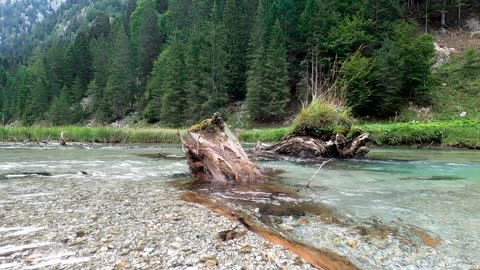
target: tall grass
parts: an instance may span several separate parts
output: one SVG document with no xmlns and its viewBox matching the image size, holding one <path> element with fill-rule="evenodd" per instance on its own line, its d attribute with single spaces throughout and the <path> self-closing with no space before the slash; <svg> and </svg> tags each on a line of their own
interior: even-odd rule
<svg viewBox="0 0 480 270">
<path fill-rule="evenodd" d="M 240 133 L 238 137 L 241 142 L 246 142 L 255 143 L 259 141 L 264 142 L 276 142 L 281 140 L 290 130 L 290 128 L 286 127 L 282 127 L 284 128 L 271 128 L 265 129 L 247 130 Z"/>
<path fill-rule="evenodd" d="M 364 124 L 353 126 L 351 132 L 358 130 L 370 133 L 374 144 L 390 146 L 408 146 L 418 144 L 431 144 L 454 147 L 475 148 L 480 150 L 480 120 L 459 120 L 455 121 L 438 121 L 423 123 L 416 122 L 404 123 Z M 35 142 L 60 140 L 60 135 L 63 131 L 68 141 L 91 143 L 169 143 L 176 144 L 180 143 L 175 129 L 160 129 L 150 128 L 139 129 L 96 127 L 92 128 L 88 127 L 67 126 L 61 127 L 43 127 L 39 126 L 25 127 L 0 127 L 0 141 L 9 142 L 21 142 L 25 140 Z M 254 130 L 247 130 L 240 133 L 239 138 L 240 142 L 276 142 L 281 140 L 291 129 L 287 127 Z"/>
<path fill-rule="evenodd" d="M 0 127 L 0 141 L 16 142 L 27 141 L 32 141 L 34 142 L 60 140 L 61 133 L 64 132 L 64 136 L 70 141 L 78 142 L 97 143 L 180 143 L 178 138 L 174 129 L 135 129 L 121 128 L 123 129 L 104 127 L 84 127 L 72 126 L 54 127 L 33 126 L 29 127 Z"/>
<path fill-rule="evenodd" d="M 439 144 L 443 146 L 473 148 L 480 149 L 480 121 L 476 120 L 459 120 L 455 121 L 437 121 L 425 123 L 416 122 L 412 123 L 371 124 L 362 125 L 356 128 L 371 133 L 373 142 L 378 145 L 388 145 L 392 146 L 422 144 Z"/>
<path fill-rule="evenodd" d="M 417 122 L 405 123 L 364 124 L 353 126 L 351 132 L 359 130 L 370 133 L 374 144 L 381 146 L 409 146 L 417 144 L 432 144 L 444 146 L 480 149 L 480 120 L 464 120 L 462 121 L 439 121 L 424 123 Z M 277 128 L 275 129 L 253 130 L 244 131 L 239 135 L 239 139 L 243 142 L 255 142 L 259 141 L 268 142 L 277 142 L 289 132 L 289 128 Z"/>
</svg>

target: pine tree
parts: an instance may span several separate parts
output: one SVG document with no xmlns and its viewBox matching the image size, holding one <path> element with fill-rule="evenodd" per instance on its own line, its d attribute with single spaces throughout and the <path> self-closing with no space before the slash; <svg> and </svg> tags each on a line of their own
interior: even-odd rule
<svg viewBox="0 0 480 270">
<path fill-rule="evenodd" d="M 227 77 L 227 67 L 228 55 L 225 50 L 226 37 L 224 25 L 219 22 L 215 23 L 214 19 L 208 23 L 203 33 L 192 34 L 186 55 L 186 61 L 188 76 L 187 82 L 188 90 L 188 96 L 187 100 L 188 106 L 187 114 L 190 122 L 195 122 L 211 115 L 222 108 L 228 101 L 228 92 L 226 87 Z"/>
<path fill-rule="evenodd" d="M 70 101 L 73 105 L 73 103 L 80 102 L 84 96 L 85 92 L 84 94 L 85 89 L 83 88 L 82 83 L 80 79 L 81 78 L 77 76 L 75 79 L 73 84 L 71 88 L 71 99 Z"/>
<path fill-rule="evenodd" d="M 110 23 L 110 19 L 108 15 L 104 13 L 100 13 L 95 19 L 95 20 L 90 28 L 89 33 L 89 37 L 97 39 L 101 37 L 107 37 L 110 33 L 111 28 Z"/>
<path fill-rule="evenodd" d="M 66 86 L 64 86 L 61 91 L 60 95 L 54 99 L 49 109 L 48 116 L 50 122 L 54 125 L 63 125 L 72 124 L 72 113 L 70 99 L 71 101 L 71 96 L 70 89 Z"/>
<path fill-rule="evenodd" d="M 266 112 L 265 108 L 261 106 L 264 100 L 268 98 L 268 95 L 264 95 L 268 92 L 264 80 L 266 72 L 265 57 L 266 53 L 265 51 L 266 41 L 265 43 L 267 28 L 264 19 L 264 8 L 262 0 L 260 0 L 256 14 L 249 47 L 250 51 L 249 57 L 250 59 L 250 63 L 248 72 L 246 101 L 247 105 L 247 109 L 252 120 L 261 120 Z"/>
<path fill-rule="evenodd" d="M 82 87 L 85 89 L 88 84 L 92 78 L 92 59 L 89 44 L 88 38 L 87 34 L 83 31 L 79 32 L 74 41 L 70 46 L 67 52 L 65 61 L 65 76 L 67 86 L 72 86 L 77 76 L 78 76 L 81 82 Z"/>
<path fill-rule="evenodd" d="M 271 37 L 266 53 L 266 69 L 265 76 L 266 86 L 269 90 L 269 99 L 263 100 L 264 106 L 269 109 L 263 117 L 266 119 L 277 119 L 284 115 L 289 98 L 288 75 L 288 70 L 287 51 L 285 43 L 285 35 L 280 25 L 280 22 L 277 20 L 272 30 Z"/>
<path fill-rule="evenodd" d="M 151 72 L 153 63 L 157 57 L 160 51 L 161 46 L 164 42 L 162 37 L 160 35 L 158 28 L 158 24 L 157 15 L 152 2 L 148 1 L 149 4 L 144 11 L 140 20 L 140 24 L 138 32 L 138 40 L 134 43 L 137 45 L 138 59 L 138 74 L 142 82 L 145 82 L 147 75 Z"/>
<path fill-rule="evenodd" d="M 27 85 L 29 93 L 26 99 L 28 101 L 22 114 L 22 120 L 27 124 L 32 124 L 37 121 L 44 119 L 44 114 L 48 107 L 49 103 L 48 95 L 49 91 L 48 84 L 48 80 L 46 70 L 43 59 L 38 56 L 34 56 L 33 62 L 28 68 L 28 76 Z"/>
<path fill-rule="evenodd" d="M 182 125 L 185 120 L 185 109 L 186 105 L 185 98 L 185 71 L 184 48 L 183 42 L 177 34 L 174 34 L 170 43 L 170 53 L 166 62 L 166 70 L 165 79 L 163 83 L 163 90 L 161 112 L 160 116 L 161 120 L 165 125 L 177 127 Z"/>
<path fill-rule="evenodd" d="M 57 95 L 58 95 L 63 85 L 66 83 L 65 78 L 65 72 L 64 67 L 66 48 L 64 44 L 60 42 L 55 42 L 47 51 L 45 55 L 45 64 L 47 71 L 47 75 L 49 79 L 50 88 L 50 98 L 52 98 Z"/>
<path fill-rule="evenodd" d="M 137 6 L 137 0 L 129 0 L 127 6 L 127 8 L 123 17 L 123 22 L 125 29 L 131 30 L 131 16 L 135 10 Z"/>
<path fill-rule="evenodd" d="M 226 0 L 223 18 L 223 23 L 225 27 L 226 41 L 226 51 L 229 57 L 227 67 L 228 72 L 227 76 L 227 87 L 232 100 L 239 100 L 245 98 L 246 86 L 246 82 L 247 78 L 246 73 L 248 68 L 247 61 L 247 53 L 250 30 L 250 17 L 251 15 L 247 5 L 247 1 L 241 0 Z"/>
<path fill-rule="evenodd" d="M 125 116 L 127 112 L 131 110 L 132 106 L 132 90 L 135 87 L 131 69 L 132 67 L 131 53 L 128 43 L 128 39 L 122 24 L 116 22 L 114 29 L 114 44 L 112 50 L 111 60 L 109 70 L 109 75 L 103 99 L 103 106 L 104 115 L 108 116 L 101 121 L 111 121 L 119 119 Z"/>
<path fill-rule="evenodd" d="M 112 45 L 111 46 L 109 38 L 101 37 L 98 39 L 94 40 L 93 39 L 91 43 L 93 59 L 92 62 L 93 78 L 95 79 L 98 86 L 103 89 L 105 88 L 107 83 L 108 77 L 108 71 L 110 64 L 110 57 Z"/>
<path fill-rule="evenodd" d="M 98 86 L 96 79 L 93 79 L 89 84 L 87 88 L 87 95 L 91 98 L 87 108 L 86 107 L 86 112 L 89 113 L 95 113 L 103 97 L 103 89 Z"/>
<path fill-rule="evenodd" d="M 148 121 L 146 122 L 152 123 L 160 120 L 160 116 L 161 112 L 163 91 L 166 74 L 167 70 L 166 70 L 168 62 L 170 58 L 171 51 L 168 46 L 159 56 L 155 62 L 153 70 L 151 75 L 147 83 L 146 90 L 147 106 L 144 112 L 144 118 Z"/>
<path fill-rule="evenodd" d="M 27 84 L 28 78 L 28 68 L 24 66 L 20 66 L 17 71 L 15 80 L 14 89 L 16 89 L 17 94 L 15 98 L 15 112 L 14 114 L 17 119 L 20 119 L 25 110 L 30 99 L 30 90 Z"/>
</svg>

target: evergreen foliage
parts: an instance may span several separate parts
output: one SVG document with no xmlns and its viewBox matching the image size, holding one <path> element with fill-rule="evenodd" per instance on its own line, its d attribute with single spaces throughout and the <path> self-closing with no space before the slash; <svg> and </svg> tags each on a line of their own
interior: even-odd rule
<svg viewBox="0 0 480 270">
<path fill-rule="evenodd" d="M 279 20 L 273 25 L 269 42 L 265 42 L 267 27 L 264 20 L 264 9 L 261 2 L 257 12 L 251 46 L 252 54 L 252 62 L 249 73 L 247 88 L 247 108 L 253 120 L 258 121 L 276 120 L 284 114 L 287 103 L 289 99 L 288 78 L 288 70 L 287 53 L 285 35 L 281 28 Z"/>
<path fill-rule="evenodd" d="M 340 73 L 333 76 L 345 91 L 345 95 L 354 115 L 387 118 L 399 112 L 411 103 L 419 105 L 431 104 L 431 70 L 434 53 L 432 37 L 428 34 L 418 35 L 416 23 L 406 20 L 410 6 L 399 0 L 198 0 L 153 0 L 103 1 L 70 1 L 30 29 L 27 37 L 7 38 L 0 46 L 7 46 L 5 60 L 0 61 L 0 121 L 5 124 L 19 120 L 28 125 L 47 120 L 55 125 L 74 124 L 93 119 L 100 123 L 116 121 L 135 111 L 149 123 L 158 122 L 170 126 L 184 126 L 210 116 L 214 111 L 224 111 L 230 102 L 244 101 L 250 120 L 259 122 L 282 120 L 287 114 L 287 108 L 298 108 L 304 97 L 304 93 L 321 87 L 324 79 L 339 67 Z M 11 45 L 14 39 L 22 41 L 17 51 Z M 23 6 L 9 2 L 8 8 Z M 86 16 L 77 16 L 83 9 Z M 51 9 L 43 8 L 44 15 Z M 12 18 L 13 14 L 7 13 L 6 18 Z"/>
<path fill-rule="evenodd" d="M 185 87 L 186 83 L 185 64 L 185 49 L 184 42 L 177 34 L 172 37 L 169 45 L 170 49 L 169 53 L 165 56 L 165 73 L 162 84 L 162 99 L 160 117 L 161 122 L 168 126 L 176 127 L 182 125 L 186 119 L 185 111 L 186 109 L 186 96 Z"/>
<path fill-rule="evenodd" d="M 119 21 L 114 26 L 113 49 L 111 57 L 111 64 L 109 70 L 109 74 L 102 102 L 104 113 L 100 120 L 108 122 L 117 120 L 125 116 L 132 108 L 132 97 L 135 86 L 134 78 L 132 69 L 133 63 L 128 39 L 123 26 Z"/>
</svg>

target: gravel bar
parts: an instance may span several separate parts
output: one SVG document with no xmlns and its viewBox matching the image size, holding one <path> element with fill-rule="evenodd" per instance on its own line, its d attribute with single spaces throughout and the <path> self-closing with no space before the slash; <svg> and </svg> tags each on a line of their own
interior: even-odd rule
<svg viewBox="0 0 480 270">
<path fill-rule="evenodd" d="M 163 182 L 150 179 L 136 181 L 126 180 L 110 180 L 89 179 L 88 175 L 77 174 L 69 176 L 54 177 L 38 175 L 0 180 L 0 269 L 314 269 L 310 265 L 281 247 L 273 245 L 252 232 L 248 232 L 242 237 L 227 241 L 218 240 L 217 234 L 222 231 L 233 229 L 238 225 L 202 206 L 182 201 L 178 199 L 181 192 Z M 246 230 L 240 226 L 236 230 L 241 231 Z"/>
</svg>

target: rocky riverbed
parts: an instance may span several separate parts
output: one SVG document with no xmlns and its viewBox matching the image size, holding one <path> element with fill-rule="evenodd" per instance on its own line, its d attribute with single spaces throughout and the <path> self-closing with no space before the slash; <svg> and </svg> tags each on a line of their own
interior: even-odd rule
<svg viewBox="0 0 480 270">
<path fill-rule="evenodd" d="M 179 147 L 166 145 L 139 146 L 75 145 L 64 147 L 46 145 L 0 144 L 0 269 L 311 269 L 312 266 L 283 248 L 272 244 L 201 205 L 189 203 L 178 198 L 186 192 L 178 188 L 188 169 Z M 196 191 L 221 198 L 219 209 L 225 209 L 225 200 L 230 201 L 228 207 L 240 207 L 251 217 L 297 241 L 338 254 L 362 269 L 435 269 L 478 270 L 478 204 L 480 155 L 473 153 L 427 152 L 425 160 L 401 161 L 375 160 L 330 162 L 308 189 L 301 192 L 301 198 L 250 186 L 245 191 L 238 185 L 230 187 L 195 187 Z M 267 184 L 302 190 L 306 180 L 319 168 L 314 164 L 277 160 L 258 160 L 262 166 L 279 173 Z M 236 238 L 224 242 L 225 231 L 235 229 Z M 418 151 L 405 157 L 418 159 L 422 152 Z M 388 153 L 401 156 L 408 153 Z"/>
<path fill-rule="evenodd" d="M 182 201 L 177 198 L 182 192 L 155 176 L 141 178 L 129 177 L 120 166 L 107 163 L 91 164 L 90 170 L 80 161 L 55 161 L 55 154 L 46 150 L 46 162 L 41 163 L 28 161 L 35 158 L 30 155 L 19 163 L 9 161 L 0 163 L 0 269 L 213 269 L 312 269 L 310 265 L 281 247 L 273 245 L 253 233 L 246 231 L 241 225 L 235 230 L 240 233 L 247 232 L 242 236 L 225 242 L 217 236 L 219 232 L 233 229 L 238 225 L 202 206 Z M 144 169 L 147 175 L 163 168 Z M 56 174 L 59 170 L 65 173 Z M 103 174 L 108 171 L 112 175 Z M 75 173 L 75 169 L 82 172 Z"/>
</svg>

